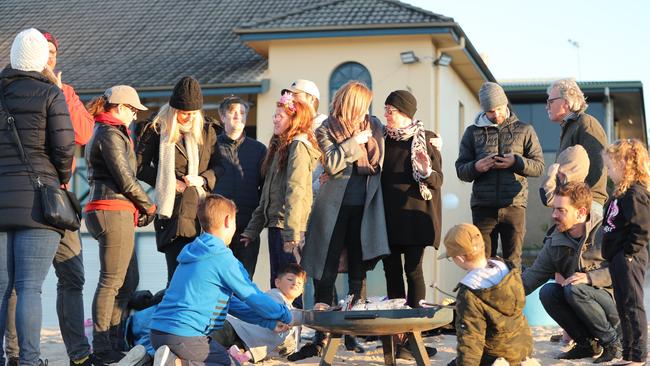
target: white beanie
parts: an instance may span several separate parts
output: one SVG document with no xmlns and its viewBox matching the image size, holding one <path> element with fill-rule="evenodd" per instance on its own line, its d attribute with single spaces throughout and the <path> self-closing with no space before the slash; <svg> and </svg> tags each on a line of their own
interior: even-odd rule
<svg viewBox="0 0 650 366">
<path fill-rule="evenodd" d="M 23 71 L 32 71 L 41 72 L 46 67 L 49 55 L 49 49 L 48 42 L 41 32 L 34 28 L 30 28 L 22 31 L 15 37 L 11 49 L 10 56 L 12 68 Z"/>
</svg>

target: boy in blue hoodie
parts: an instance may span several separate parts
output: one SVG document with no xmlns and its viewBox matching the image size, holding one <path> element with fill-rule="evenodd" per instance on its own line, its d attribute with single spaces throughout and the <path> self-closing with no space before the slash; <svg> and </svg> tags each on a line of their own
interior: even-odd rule
<svg viewBox="0 0 650 366">
<path fill-rule="evenodd" d="M 287 331 L 292 320 L 290 310 L 283 304 L 279 304 L 263 293 L 250 280 L 247 272 L 228 247 L 236 228 L 236 206 L 232 201 L 221 196 L 212 194 L 207 196 L 199 206 L 198 217 L 204 232 L 193 241 L 185 246 L 177 258 L 179 264 L 162 301 L 156 309 L 151 322 L 151 342 L 157 350 L 154 359 L 154 366 L 180 366 L 180 358 L 190 365 L 229 365 L 233 364 L 225 348 L 206 335 L 221 328 L 228 313 L 247 322 L 277 331 Z"/>
</svg>

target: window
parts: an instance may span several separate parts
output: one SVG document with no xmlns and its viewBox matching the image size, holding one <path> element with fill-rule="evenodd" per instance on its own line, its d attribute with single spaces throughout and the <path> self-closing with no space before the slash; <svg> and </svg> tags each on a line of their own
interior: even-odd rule
<svg viewBox="0 0 650 366">
<path fill-rule="evenodd" d="M 337 90 L 348 81 L 353 80 L 359 80 L 363 82 L 372 90 L 372 82 L 370 74 L 367 68 L 356 62 L 347 62 L 338 66 L 333 72 L 330 78 L 329 85 L 329 92 L 330 104 Z"/>
</svg>

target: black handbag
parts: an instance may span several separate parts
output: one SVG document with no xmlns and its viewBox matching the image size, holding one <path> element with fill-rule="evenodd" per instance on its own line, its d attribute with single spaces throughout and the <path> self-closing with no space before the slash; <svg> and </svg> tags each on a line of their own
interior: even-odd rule
<svg viewBox="0 0 650 366">
<path fill-rule="evenodd" d="M 15 120 L 6 105 L 4 93 L 4 88 L 0 88 L 0 101 L 7 117 L 6 119 L 20 154 L 21 160 L 29 169 L 30 179 L 40 195 L 42 211 L 43 217 L 47 223 L 59 229 L 72 231 L 76 231 L 80 228 L 81 216 L 81 207 L 79 202 L 74 194 L 66 189 L 47 185 L 42 183 L 35 171 L 25 152 L 15 125 Z"/>
</svg>

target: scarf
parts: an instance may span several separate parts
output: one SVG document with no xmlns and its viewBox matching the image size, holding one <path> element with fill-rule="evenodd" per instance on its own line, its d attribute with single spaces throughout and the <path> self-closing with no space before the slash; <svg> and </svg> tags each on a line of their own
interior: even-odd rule
<svg viewBox="0 0 650 366">
<path fill-rule="evenodd" d="M 379 171 L 379 163 L 380 155 L 379 146 L 376 140 L 373 136 L 370 136 L 365 144 L 359 145 L 359 147 L 365 152 L 355 163 L 357 170 L 360 175 L 376 175 Z M 354 126 L 350 123 L 344 123 L 334 116 L 330 116 L 330 123 L 329 128 L 338 145 L 351 138 L 356 134 L 361 131 L 370 129 L 370 119 L 367 114 L 365 118 L 358 126 Z"/>
<path fill-rule="evenodd" d="M 175 158 L 175 143 L 170 143 L 167 135 L 161 134 L 160 139 L 159 158 L 155 192 L 155 199 L 158 209 L 158 215 L 164 218 L 171 218 L 175 201 L 176 191 Z M 187 156 L 188 162 L 188 170 L 187 175 L 191 177 L 198 177 L 198 170 L 199 160 L 198 145 L 190 131 L 191 127 L 189 124 L 186 126 L 178 124 L 181 133 Z M 200 199 L 204 198 L 206 194 L 202 185 L 198 183 L 190 183 L 190 186 L 194 186 L 197 190 Z"/>
<path fill-rule="evenodd" d="M 422 122 L 418 120 L 413 120 L 411 124 L 403 128 L 392 128 L 387 126 L 385 129 L 387 137 L 397 141 L 406 141 L 412 137 L 410 158 L 411 156 L 412 173 L 414 180 L 418 183 L 421 196 L 425 200 L 432 200 L 432 195 L 429 189 L 423 181 L 427 178 L 418 171 L 416 163 L 416 157 L 418 153 L 425 153 L 428 157 L 424 127 Z M 431 171 L 431 162 L 428 158 L 427 161 L 426 172 Z"/>
<path fill-rule="evenodd" d="M 94 118 L 96 123 L 101 123 L 115 127 L 124 132 L 126 133 L 133 149 L 133 142 L 130 129 L 121 121 L 108 112 L 103 112 L 98 114 Z"/>
</svg>

